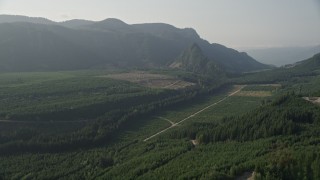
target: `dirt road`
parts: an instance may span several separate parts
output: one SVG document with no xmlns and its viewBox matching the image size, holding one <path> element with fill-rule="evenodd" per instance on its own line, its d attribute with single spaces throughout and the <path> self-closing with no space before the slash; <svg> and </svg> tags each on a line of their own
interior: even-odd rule
<svg viewBox="0 0 320 180">
<path fill-rule="evenodd" d="M 144 140 L 145 142 L 165 132 L 172 128 L 173 128 L 187 120 L 195 116 L 212 107 L 213 106 L 214 106 L 224 101 L 229 97 L 234 95 L 242 90 L 246 85 L 241 85 L 243 86 L 237 86 L 236 90 L 220 100 L 219 101 L 212 104 L 198 111 L 183 119 L 176 123 L 171 125 L 171 126 L 156 133 L 152 135 L 145 139 Z"/>
<path fill-rule="evenodd" d="M 164 88 L 168 88 L 173 86 L 178 83 L 182 81 L 180 80 L 179 80 L 175 82 L 164 87 Z"/>
<path fill-rule="evenodd" d="M 172 121 L 166 118 L 162 117 L 156 116 L 156 118 L 161 119 L 167 121 L 172 125 L 176 124 Z"/>
</svg>

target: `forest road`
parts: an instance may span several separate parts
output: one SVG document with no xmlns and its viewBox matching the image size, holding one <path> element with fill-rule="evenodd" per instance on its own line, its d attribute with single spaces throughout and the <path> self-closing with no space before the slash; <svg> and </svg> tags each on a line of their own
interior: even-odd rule
<svg viewBox="0 0 320 180">
<path fill-rule="evenodd" d="M 235 91 L 232 92 L 227 96 L 223 98 L 217 102 L 214 103 L 198 111 L 183 119 L 174 124 L 173 124 L 169 127 L 158 132 L 150 136 L 143 140 L 145 142 L 171 129 L 182 123 L 187 120 L 193 117 L 214 106 L 224 101 L 231 96 L 235 95 L 236 94 L 242 90 L 247 85 L 240 85 L 238 86 L 234 86 L 236 87 Z"/>
</svg>

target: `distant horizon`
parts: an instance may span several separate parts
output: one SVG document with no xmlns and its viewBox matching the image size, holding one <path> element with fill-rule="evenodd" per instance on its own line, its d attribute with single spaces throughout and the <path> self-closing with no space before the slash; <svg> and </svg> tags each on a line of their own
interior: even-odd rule
<svg viewBox="0 0 320 180">
<path fill-rule="evenodd" d="M 78 19 L 94 21 L 100 21 L 109 18 L 114 18 L 119 19 L 129 24 L 154 23 L 164 23 L 172 25 L 179 28 L 194 28 L 202 38 L 207 40 L 211 43 L 217 43 L 239 50 L 281 47 L 313 46 L 320 44 L 320 1 L 316 0 L 309 0 L 305 1 L 297 0 L 285 0 L 281 1 L 273 0 L 266 1 L 244 0 L 240 1 L 210 0 L 193 1 L 189 0 L 177 0 L 173 1 L 165 0 L 161 1 L 149 0 L 141 0 L 138 2 L 119 0 L 94 0 L 90 1 L 79 0 L 75 2 L 71 0 L 58 0 L 54 1 L 44 0 L 16 1 L 0 0 L 0 14 L 17 15 L 32 17 L 42 17 L 57 22 L 61 22 L 74 19 Z"/>
</svg>

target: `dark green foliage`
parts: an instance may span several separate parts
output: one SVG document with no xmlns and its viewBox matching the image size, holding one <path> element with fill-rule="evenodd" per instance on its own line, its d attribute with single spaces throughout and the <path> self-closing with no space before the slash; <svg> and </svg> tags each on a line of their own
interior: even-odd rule
<svg viewBox="0 0 320 180">
<path fill-rule="evenodd" d="M 142 140 L 172 124 L 153 116 L 163 115 L 176 122 L 224 98 L 230 89 L 227 85 L 218 84 L 175 91 L 150 89 L 129 83 L 98 78 L 99 74 L 77 78 L 69 74 L 53 79 L 48 75 L 47 80 L 35 78 L 30 82 L 28 75 L 10 78 L 0 78 L 1 94 L 3 103 L 7 94 L 11 102 L 9 109 L 2 105 L 3 112 L 11 112 L 11 116 L 20 113 L 22 117 L 38 115 L 42 123 L 28 124 L 10 124 L 0 123 L 0 179 L 160 179 L 235 179 L 255 172 L 255 179 L 320 179 L 320 153 L 320 107 L 304 100 L 300 96 L 307 92 L 314 94 L 319 91 L 319 77 L 304 76 L 291 79 L 276 91 L 273 87 L 250 85 L 243 90 L 252 91 L 272 91 L 273 96 L 266 99 L 258 97 L 232 96 L 171 129 L 167 132 L 146 142 Z M 50 111 L 47 104 L 61 102 L 57 114 L 71 114 L 70 119 L 82 112 L 81 116 L 90 117 L 88 122 L 82 122 L 77 118 L 63 125 L 57 117 L 53 123 L 48 123 L 51 116 L 40 116 Z M 192 73 L 170 72 L 196 81 L 200 76 L 194 77 Z M 30 106 L 32 111 L 19 111 L 28 105 L 28 101 L 32 102 Z M 70 105 L 67 101 L 71 102 L 75 108 L 68 111 L 62 110 Z M 195 139 L 201 144 L 194 144 L 189 141 Z M 52 96 L 57 101 L 52 101 L 47 96 Z M 69 101 L 78 97 L 80 101 Z M 17 96 L 10 94 L 11 89 Z M 101 111 L 105 106 L 109 110 Z M 9 113 L 2 113 L 3 118 Z M 18 103 L 19 107 L 13 105 Z"/>
<path fill-rule="evenodd" d="M 274 153 L 272 153 L 268 161 L 263 164 L 256 165 L 256 169 L 257 175 L 256 179 L 289 179 L 287 180 L 294 179 L 320 179 L 320 156 L 319 152 L 312 148 L 307 148 L 305 149 L 301 149 L 294 151 L 290 149 L 286 149 L 280 150 Z"/>
<path fill-rule="evenodd" d="M 197 140 L 201 143 L 232 140 L 245 141 L 280 135 L 287 135 L 300 134 L 303 129 L 310 124 L 319 125 L 320 115 L 320 108 L 306 101 L 299 97 L 286 95 L 277 99 L 272 102 L 242 116 L 238 117 L 228 117 L 223 119 L 221 124 L 215 126 L 217 127 L 207 128 L 210 130 L 201 131 L 197 133 Z M 209 125 L 201 125 L 205 127 Z M 199 129 L 203 129 L 200 125 Z"/>
<path fill-rule="evenodd" d="M 167 109 L 173 106 L 185 103 L 191 103 L 192 100 L 224 88 L 219 85 L 204 89 L 190 88 L 179 90 L 151 89 L 127 82 L 114 80 L 99 76 L 95 73 L 84 76 L 75 73 L 74 77 L 64 76 L 54 79 L 45 80 L 38 82 L 38 79 L 26 80 L 26 83 L 14 82 L 10 85 L 3 81 L 4 88 L 0 90 L 0 96 L 3 100 L 1 108 L 1 114 L 3 119 L 14 120 L 16 124 L 4 123 L 0 133 L 0 153 L 7 154 L 26 152 L 55 152 L 68 151 L 80 148 L 88 148 L 107 144 L 113 142 L 117 132 L 131 126 L 141 119 L 152 116 L 155 112 Z"/>
<path fill-rule="evenodd" d="M 70 78 L 59 80 L 52 80 L 45 82 L 37 83 L 29 85 L 13 87 L 5 87 L 0 90 L 0 97 L 2 98 L 2 102 L 0 106 L 1 110 L 2 119 L 36 120 L 41 121 L 42 119 L 49 120 L 64 120 L 66 121 L 93 118 L 102 114 L 106 111 L 98 108 L 105 108 L 112 110 L 110 107 L 119 108 L 124 99 L 131 99 L 138 98 L 144 95 L 153 94 L 153 92 L 133 84 L 125 82 L 112 80 L 106 78 L 92 77 L 79 77 L 75 78 Z M 114 103 L 118 102 L 118 107 Z M 130 102 L 128 102 L 128 106 L 130 106 Z"/>
<path fill-rule="evenodd" d="M 99 164 L 98 165 L 102 168 L 106 168 L 113 165 L 114 164 L 114 160 L 110 157 L 103 157 L 99 159 Z"/>
<path fill-rule="evenodd" d="M 262 139 L 253 141 L 241 142 L 223 142 L 211 143 L 194 147 L 190 142 L 183 139 L 171 140 L 165 137 L 154 141 L 149 142 L 133 141 L 112 146 L 102 149 L 94 149 L 67 153 L 45 154 L 26 154 L 18 156 L 0 157 L 2 161 L 1 166 L 6 161 L 4 177 L 13 177 L 20 178 L 28 176 L 32 178 L 85 178 L 120 179 L 142 178 L 140 179 L 153 179 L 161 177 L 168 179 L 177 179 L 181 178 L 192 179 L 232 179 L 241 175 L 245 172 L 256 171 L 256 178 L 272 177 L 272 179 L 290 179 L 292 173 L 296 173 L 293 179 L 301 179 L 300 177 L 305 176 L 306 168 L 313 179 L 318 179 L 317 171 L 319 152 L 314 144 L 320 142 L 317 138 L 308 140 L 302 136 L 293 137 L 291 138 L 282 138 Z M 308 146 L 307 152 L 311 152 L 310 156 L 298 159 L 305 151 Z M 215 127 L 208 124 L 203 124 L 203 128 L 213 129 Z M 31 167 L 25 163 L 30 161 L 33 165 Z M 287 153 L 286 148 L 292 149 Z M 293 171 L 288 167 L 295 167 Z"/>
</svg>

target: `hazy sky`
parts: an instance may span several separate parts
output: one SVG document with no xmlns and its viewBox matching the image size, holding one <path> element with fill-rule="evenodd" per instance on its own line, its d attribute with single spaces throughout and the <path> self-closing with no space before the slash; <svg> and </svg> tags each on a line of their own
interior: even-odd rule
<svg viewBox="0 0 320 180">
<path fill-rule="evenodd" d="M 304 46 L 320 44 L 320 0 L 0 0 L 0 14 L 12 14 L 42 17 L 57 21 L 61 21 L 72 19 L 102 20 L 111 17 L 120 19 L 129 24 L 149 22 L 162 22 L 171 24 L 180 28 L 189 27 L 195 28 L 201 37 L 213 43 L 219 43 L 233 48 L 240 49 L 266 47 L 291 46 Z"/>
</svg>

